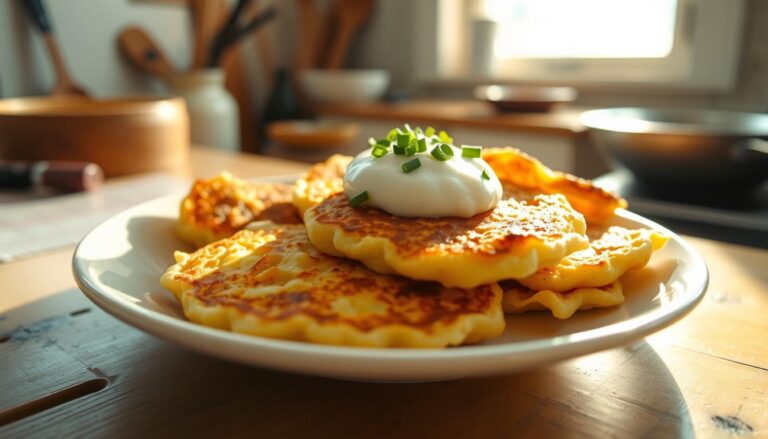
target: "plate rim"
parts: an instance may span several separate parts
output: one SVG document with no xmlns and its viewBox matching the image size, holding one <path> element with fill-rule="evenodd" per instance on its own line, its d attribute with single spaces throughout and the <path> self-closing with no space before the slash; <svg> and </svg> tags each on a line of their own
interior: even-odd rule
<svg viewBox="0 0 768 439">
<path fill-rule="evenodd" d="M 72 270 L 77 285 L 88 298 L 107 313 L 136 328 L 165 340 L 181 344 L 194 350 L 267 367 L 286 369 L 272 365 L 267 361 L 262 362 L 246 361 L 236 353 L 224 354 L 215 347 L 206 349 L 168 334 L 176 331 L 223 342 L 221 348 L 228 344 L 267 351 L 329 359 L 362 361 L 371 360 L 385 360 L 393 362 L 447 361 L 460 362 L 471 359 L 492 360 L 527 353 L 540 353 L 554 350 L 549 357 L 564 359 L 623 345 L 665 328 L 685 316 L 703 299 L 709 284 L 709 270 L 702 256 L 679 235 L 651 220 L 625 209 L 617 209 L 617 216 L 638 223 L 644 227 L 664 232 L 678 245 L 691 260 L 695 271 L 702 274 L 697 284 L 689 287 L 696 290 L 667 309 L 658 308 L 615 323 L 569 334 L 501 344 L 461 346 L 443 349 L 427 348 L 373 348 L 319 344 L 300 341 L 276 339 L 232 332 L 204 326 L 121 300 L 108 291 L 102 291 L 96 281 L 90 277 L 86 260 L 81 256 L 82 248 L 97 231 L 115 221 L 151 204 L 161 204 L 172 199 L 181 200 L 186 192 L 179 191 L 138 204 L 107 219 L 87 233 L 78 244 L 72 256 Z M 571 346 L 570 350 L 562 350 L 562 356 L 557 351 L 563 345 Z M 267 177 L 257 179 L 263 181 L 274 181 L 280 178 Z M 320 375 L 332 375 L 313 372 Z"/>
</svg>

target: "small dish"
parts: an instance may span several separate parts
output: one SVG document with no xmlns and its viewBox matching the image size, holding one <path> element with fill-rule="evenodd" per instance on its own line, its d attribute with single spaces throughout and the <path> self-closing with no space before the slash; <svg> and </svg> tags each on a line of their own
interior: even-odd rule
<svg viewBox="0 0 768 439">
<path fill-rule="evenodd" d="M 360 135 L 360 127 L 357 123 L 325 121 L 302 120 L 300 121 L 281 121 L 270 123 L 267 127 L 267 132 L 269 139 L 280 145 L 291 148 L 306 149 L 340 148 L 351 144 Z"/>
<path fill-rule="evenodd" d="M 574 101 L 578 94 L 575 89 L 567 87 L 520 86 L 486 85 L 488 86 L 479 86 L 474 89 L 474 95 L 476 99 L 489 102 L 500 112 L 546 112 L 551 110 L 554 105 Z"/>
</svg>

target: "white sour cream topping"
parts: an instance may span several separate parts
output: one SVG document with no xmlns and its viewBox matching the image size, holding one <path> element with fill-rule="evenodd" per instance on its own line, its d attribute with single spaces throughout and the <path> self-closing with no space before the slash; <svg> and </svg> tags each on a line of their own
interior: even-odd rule
<svg viewBox="0 0 768 439">
<path fill-rule="evenodd" d="M 406 217 L 469 217 L 494 208 L 501 199 L 502 189 L 500 181 L 488 164 L 481 158 L 461 158 L 461 148 L 453 147 L 454 157 L 446 161 L 439 161 L 430 155 L 431 145 L 426 152 L 418 153 L 413 156 L 394 155 L 391 148 L 387 154 L 380 158 L 373 157 L 370 149 L 363 151 L 349 164 L 344 177 L 344 190 L 346 195 L 351 198 L 367 190 L 369 200 L 364 204 L 380 208 L 394 215 Z M 403 164 L 416 158 L 420 159 L 421 166 L 409 173 L 405 173 L 401 168 Z M 489 178 L 484 180 L 481 176 L 484 169 Z"/>
</svg>

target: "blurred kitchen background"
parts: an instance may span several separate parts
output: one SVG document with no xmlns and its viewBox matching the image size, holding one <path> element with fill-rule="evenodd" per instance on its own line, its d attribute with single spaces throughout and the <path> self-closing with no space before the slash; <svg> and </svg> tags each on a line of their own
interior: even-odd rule
<svg viewBox="0 0 768 439">
<path fill-rule="evenodd" d="M 458 143 L 519 147 L 553 168 L 596 180 L 628 198 L 632 209 L 690 233 L 768 247 L 768 197 L 764 182 L 768 174 L 768 0 L 299 0 L 236 2 L 219 0 L 70 0 L 43 2 L 64 67 L 78 87 L 99 98 L 152 94 L 184 96 L 189 115 L 191 144 L 313 162 L 336 152 L 354 154 L 366 147 L 368 137 L 380 137 L 396 124 L 429 125 L 448 130 Z M 20 0 L 0 1 L 0 98 L 47 96 L 57 82 L 48 46 Z M 2 131 L 20 127 L 18 114 L 31 112 L 23 103 L 0 105 L 0 158 L 42 159 L 33 143 L 24 144 L 20 134 L 4 144 Z M 126 173 L 153 168 L 153 163 L 133 155 L 113 172 L 105 165 L 108 176 Z M 229 16 L 240 8 L 240 28 L 256 17 L 254 29 L 235 40 L 237 25 L 221 32 Z M 186 138 L 168 135 L 165 142 L 187 142 Z M 31 125 L 44 132 L 47 127 L 35 119 Z M 101 160 L 110 161 L 108 152 L 102 152 Z"/>
</svg>

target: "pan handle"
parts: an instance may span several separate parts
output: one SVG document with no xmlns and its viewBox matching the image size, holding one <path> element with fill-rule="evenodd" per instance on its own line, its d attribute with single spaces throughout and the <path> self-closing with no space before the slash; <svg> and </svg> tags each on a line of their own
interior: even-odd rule
<svg viewBox="0 0 768 439">
<path fill-rule="evenodd" d="M 52 27 L 42 0 L 20 0 L 29 17 L 35 24 L 40 32 L 46 34 L 52 32 Z"/>
<path fill-rule="evenodd" d="M 730 156 L 734 161 L 745 162 L 757 160 L 762 161 L 768 161 L 768 141 L 758 138 L 747 138 L 734 143 L 731 147 L 730 152 Z"/>
</svg>

